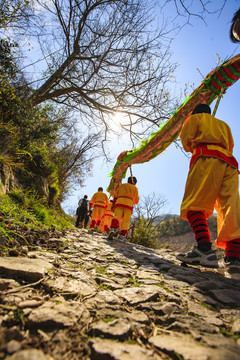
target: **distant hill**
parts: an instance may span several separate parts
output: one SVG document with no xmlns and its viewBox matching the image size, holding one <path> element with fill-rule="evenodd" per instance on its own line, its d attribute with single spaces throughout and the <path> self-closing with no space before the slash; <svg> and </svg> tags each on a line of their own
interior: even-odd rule
<svg viewBox="0 0 240 360">
<path fill-rule="evenodd" d="M 165 214 L 157 217 L 154 221 L 154 229 L 152 233 L 153 236 L 150 241 L 148 234 L 144 240 L 144 229 L 142 230 L 141 237 L 139 234 L 139 239 L 140 243 L 150 247 L 170 249 L 174 251 L 187 251 L 196 245 L 195 236 L 188 221 L 182 220 L 179 215 L 173 214 Z M 216 215 L 212 215 L 208 220 L 209 227 L 211 235 L 212 241 L 216 240 L 217 232 L 217 219 Z M 131 220 L 134 222 L 134 219 Z"/>
</svg>

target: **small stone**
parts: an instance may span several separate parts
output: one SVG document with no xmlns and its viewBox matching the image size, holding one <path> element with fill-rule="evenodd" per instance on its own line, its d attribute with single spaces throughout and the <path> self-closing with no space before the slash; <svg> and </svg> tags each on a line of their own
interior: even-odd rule
<svg viewBox="0 0 240 360">
<path fill-rule="evenodd" d="M 100 321 L 99 323 L 95 324 L 92 325 L 92 331 L 94 335 L 95 336 L 99 336 L 103 335 L 104 337 L 111 338 L 115 338 L 119 340 L 126 340 L 130 334 L 131 327 L 129 323 L 129 322 L 120 319 L 116 319 L 116 320 L 110 322 L 106 322 Z"/>
<path fill-rule="evenodd" d="M 12 355 L 7 356 L 5 359 L 6 360 L 48 360 L 52 359 L 50 357 L 45 355 L 41 350 L 33 349 L 26 349 L 28 350 L 23 350 L 19 351 Z"/>
<path fill-rule="evenodd" d="M 7 352 L 10 354 L 14 353 L 20 350 L 21 346 L 21 343 L 15 340 L 12 340 L 8 342 L 6 348 Z"/>
<path fill-rule="evenodd" d="M 240 319 L 238 319 L 234 321 L 232 328 L 232 332 L 235 333 L 239 333 L 240 335 Z"/>
<path fill-rule="evenodd" d="M 23 301 L 18 303 L 18 307 L 22 309 L 27 308 L 36 308 L 40 306 L 41 304 L 42 306 L 43 301 L 39 301 L 32 299 L 34 300 L 29 300 Z"/>
<path fill-rule="evenodd" d="M 10 249 L 8 253 L 10 255 L 8 256 L 15 257 L 19 256 L 20 253 L 19 252 L 17 249 Z"/>
<path fill-rule="evenodd" d="M 0 291 L 2 291 L 8 289 L 10 282 L 10 281 L 2 279 L 0 279 Z"/>
</svg>

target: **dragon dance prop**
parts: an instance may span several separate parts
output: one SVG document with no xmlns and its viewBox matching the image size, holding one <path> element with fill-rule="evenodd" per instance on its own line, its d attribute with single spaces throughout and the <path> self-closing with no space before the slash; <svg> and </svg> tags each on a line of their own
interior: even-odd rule
<svg viewBox="0 0 240 360">
<path fill-rule="evenodd" d="M 157 156 L 167 148 L 178 136 L 181 130 L 182 125 L 198 104 L 205 103 L 209 105 L 218 97 L 217 105 L 223 93 L 240 78 L 240 54 L 238 54 L 213 70 L 208 74 L 201 84 L 184 102 L 177 110 L 175 110 L 170 119 L 165 123 L 160 125 L 159 130 L 151 134 L 150 138 L 147 140 L 143 140 L 140 146 L 130 151 L 124 151 L 118 156 L 117 161 L 110 175 L 111 179 L 107 191 L 113 196 L 122 179 L 125 177 L 127 170 L 133 164 L 148 162 L 149 161 Z"/>
</svg>

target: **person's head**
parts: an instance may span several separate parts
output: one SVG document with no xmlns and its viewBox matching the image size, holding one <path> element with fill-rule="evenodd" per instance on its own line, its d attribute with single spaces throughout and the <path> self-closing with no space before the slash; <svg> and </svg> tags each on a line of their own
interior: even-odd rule
<svg viewBox="0 0 240 360">
<path fill-rule="evenodd" d="M 98 191 L 103 191 L 103 189 L 104 188 L 100 187 L 99 186 Z"/>
<path fill-rule="evenodd" d="M 113 201 L 111 198 L 110 202 L 112 203 Z"/>
<path fill-rule="evenodd" d="M 137 181 L 136 177 L 129 177 L 128 179 L 128 183 L 133 184 L 135 184 L 136 186 Z"/>
<path fill-rule="evenodd" d="M 206 113 L 211 114 L 211 107 L 210 109 L 209 105 L 205 104 L 200 104 L 196 106 L 192 113 L 192 115 L 195 114 L 202 113 Z"/>
<path fill-rule="evenodd" d="M 89 197 L 86 195 L 84 195 L 84 199 L 87 199 Z"/>
<path fill-rule="evenodd" d="M 240 42 L 240 7 L 239 10 L 235 12 L 235 13 L 232 20 L 232 24 L 230 30 L 230 37 L 231 41 L 235 43 Z"/>
</svg>

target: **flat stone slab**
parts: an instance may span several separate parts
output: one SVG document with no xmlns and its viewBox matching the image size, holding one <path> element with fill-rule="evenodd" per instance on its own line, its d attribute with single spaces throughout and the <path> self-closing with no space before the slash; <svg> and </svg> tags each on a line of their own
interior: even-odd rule
<svg viewBox="0 0 240 360">
<path fill-rule="evenodd" d="M 6 275 L 12 275 L 20 279 L 26 280 L 35 281 L 42 279 L 48 271 L 52 269 L 53 265 L 46 261 L 41 259 L 35 259 L 15 257 L 0 257 L 0 273 Z"/>
<path fill-rule="evenodd" d="M 48 355 L 45 355 L 41 350 L 33 349 L 26 349 L 28 350 L 23 350 L 19 351 L 12 355 L 10 355 L 5 358 L 5 360 L 54 360 L 53 358 Z"/>
<path fill-rule="evenodd" d="M 102 290 L 104 291 L 99 291 L 96 295 L 85 301 L 85 304 L 90 308 L 104 308 L 108 305 L 112 306 L 116 308 L 121 304 L 121 299 L 116 295 L 115 295 L 113 291 L 109 290 Z"/>
<path fill-rule="evenodd" d="M 97 288 L 93 286 L 90 282 L 89 280 L 89 283 L 76 279 L 71 279 L 64 277 L 59 277 L 55 279 L 52 279 L 48 280 L 44 283 L 51 288 L 57 290 L 61 292 L 68 293 L 79 294 L 84 296 L 89 295 L 95 292 Z"/>
<path fill-rule="evenodd" d="M 153 351 L 145 349 L 139 345 L 123 343 L 118 342 L 110 340 L 105 340 L 97 338 L 96 339 L 90 340 L 89 344 L 91 348 L 92 352 L 91 356 L 91 360 L 104 360 L 108 359 L 115 360 L 131 360 L 135 359 L 140 360 L 160 360 L 159 356 L 153 354 Z"/>
<path fill-rule="evenodd" d="M 109 322 L 107 322 L 101 321 L 97 323 L 92 325 L 92 331 L 94 335 L 95 336 L 99 336 L 99 337 L 103 336 L 109 338 L 114 338 L 120 340 L 127 340 L 127 339 L 130 334 L 131 330 L 131 326 L 129 322 L 125 320 L 120 319 L 116 319 L 116 320 Z"/>
<path fill-rule="evenodd" d="M 229 306 L 238 306 L 239 304 L 240 295 L 240 291 L 235 290 L 231 289 L 223 289 L 217 290 L 213 289 L 215 290 L 210 290 L 210 293 L 220 302 L 228 305 Z"/>
<path fill-rule="evenodd" d="M 61 328 L 68 327 L 73 325 L 79 321 L 86 321 L 89 316 L 89 312 L 83 304 L 76 302 L 67 302 L 57 304 L 52 301 L 48 301 L 41 306 L 36 309 L 32 310 L 28 318 L 28 327 L 34 327 L 47 329 L 52 328 Z"/>
<path fill-rule="evenodd" d="M 120 297 L 121 297 L 127 301 L 132 305 L 144 302 L 151 301 L 156 301 L 158 297 L 160 292 L 160 288 L 156 286 L 152 285 L 148 286 L 131 287 L 113 291 L 115 292 L 114 293 L 114 294 Z"/>
<path fill-rule="evenodd" d="M 170 352 L 174 352 L 180 355 L 185 360 L 224 360 L 228 359 L 235 360 L 239 360 L 240 346 L 238 355 L 235 348 L 233 351 L 224 347 L 210 348 L 206 343 L 206 347 L 197 341 L 192 338 L 188 335 L 178 335 L 175 333 L 172 335 L 158 335 L 150 338 L 149 343 L 164 351 Z"/>
</svg>

